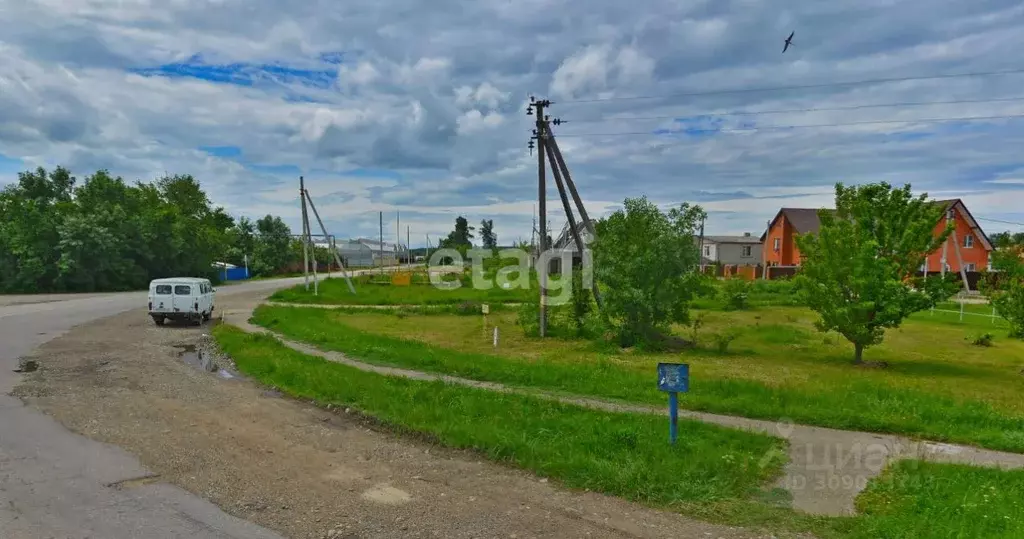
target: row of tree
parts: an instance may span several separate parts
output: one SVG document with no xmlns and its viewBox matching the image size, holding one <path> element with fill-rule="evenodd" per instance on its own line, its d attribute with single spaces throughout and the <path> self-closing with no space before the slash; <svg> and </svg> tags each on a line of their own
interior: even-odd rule
<svg viewBox="0 0 1024 539">
<path fill-rule="evenodd" d="M 248 259 L 250 267 L 262 274 L 286 270 L 295 258 L 296 251 L 288 228 L 279 217 L 268 216 L 253 223 L 243 218 L 237 222 L 221 208 L 213 205 L 196 180 L 188 175 L 165 176 L 152 183 L 129 183 L 102 170 L 86 178 L 80 185 L 67 169 L 59 167 L 49 172 L 43 168 L 19 174 L 17 182 L 0 190 L 0 293 L 113 291 L 144 288 L 152 278 L 175 276 L 206 276 L 217 279 L 214 262 L 225 261 L 241 265 Z"/>
</svg>

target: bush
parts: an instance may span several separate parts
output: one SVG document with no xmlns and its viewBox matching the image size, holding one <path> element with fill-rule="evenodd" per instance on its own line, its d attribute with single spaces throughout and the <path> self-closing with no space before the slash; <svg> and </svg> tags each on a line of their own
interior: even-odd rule
<svg viewBox="0 0 1024 539">
<path fill-rule="evenodd" d="M 725 281 L 722 286 L 720 294 L 722 298 L 726 310 L 743 310 L 749 308 L 748 299 L 751 286 L 749 281 L 737 278 L 733 278 Z"/>
<path fill-rule="evenodd" d="M 970 336 L 968 339 L 972 344 L 976 346 L 991 347 L 993 343 L 994 337 L 991 333 L 982 333 L 984 334 Z"/>
<path fill-rule="evenodd" d="M 718 353 L 725 354 L 728 352 L 729 345 L 737 338 L 740 336 L 740 331 L 736 328 L 732 328 L 730 327 L 723 331 L 712 336 Z"/>
<path fill-rule="evenodd" d="M 464 316 L 473 315 L 482 313 L 481 303 L 476 301 L 465 301 L 456 305 L 456 314 Z"/>
</svg>

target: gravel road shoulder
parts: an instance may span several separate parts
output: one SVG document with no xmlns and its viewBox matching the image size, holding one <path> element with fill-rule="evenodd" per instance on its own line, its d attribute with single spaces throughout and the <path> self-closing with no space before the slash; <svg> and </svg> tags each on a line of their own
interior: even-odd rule
<svg viewBox="0 0 1024 539">
<path fill-rule="evenodd" d="M 14 393 L 77 433 L 127 449 L 164 480 L 210 500 L 228 512 L 295 538 L 492 537 L 594 537 L 755 538 L 769 535 L 696 521 L 598 494 L 567 491 L 522 472 L 479 460 L 472 454 L 450 450 L 374 429 L 353 416 L 324 411 L 311 405 L 287 399 L 243 379 L 227 379 L 191 366 L 179 357 L 183 345 L 196 345 L 209 327 L 157 327 L 139 310 L 80 326 L 33 352 L 41 368 L 27 377 Z M 254 295 L 226 300 L 223 308 L 248 307 L 259 297 Z"/>
</svg>

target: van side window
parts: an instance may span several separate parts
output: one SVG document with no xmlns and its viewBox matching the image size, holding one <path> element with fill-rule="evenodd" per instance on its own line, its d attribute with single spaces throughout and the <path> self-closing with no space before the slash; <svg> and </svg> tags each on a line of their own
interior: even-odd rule
<svg viewBox="0 0 1024 539">
<path fill-rule="evenodd" d="M 158 295 L 167 295 L 171 294 L 172 287 L 169 285 L 157 285 L 154 292 Z"/>
<path fill-rule="evenodd" d="M 187 285 L 176 285 L 174 288 L 174 293 L 177 295 L 191 295 L 191 287 Z"/>
</svg>

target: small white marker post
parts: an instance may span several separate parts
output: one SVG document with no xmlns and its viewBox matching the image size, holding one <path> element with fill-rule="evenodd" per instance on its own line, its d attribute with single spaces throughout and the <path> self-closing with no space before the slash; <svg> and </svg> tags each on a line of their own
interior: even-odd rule
<svg viewBox="0 0 1024 539">
<path fill-rule="evenodd" d="M 493 329 L 493 345 L 495 349 L 497 349 L 499 340 L 499 331 L 497 326 L 496 325 Z"/>
<path fill-rule="evenodd" d="M 489 304 L 482 304 L 481 309 L 483 317 L 483 329 L 486 337 L 487 329 L 487 314 L 489 314 Z"/>
</svg>

